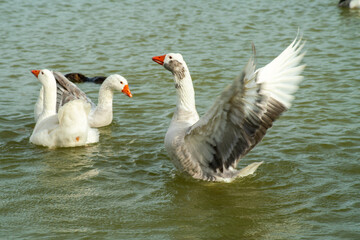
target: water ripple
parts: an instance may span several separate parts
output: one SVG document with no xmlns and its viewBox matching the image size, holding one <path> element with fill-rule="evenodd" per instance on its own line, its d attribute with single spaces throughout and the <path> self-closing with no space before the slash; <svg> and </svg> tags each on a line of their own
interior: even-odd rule
<svg viewBox="0 0 360 240">
<path fill-rule="evenodd" d="M 359 59 L 360 15 L 358 10 L 338 9 L 335 2 L 313 1 L 231 1 L 110 1 L 95 2 L 81 1 L 51 1 L 37 0 L 30 2 L 18 0 L 14 2 L 2 1 L 0 11 L 1 42 L 0 121 L 0 188 L 1 237 L 26 239 L 41 238 L 66 238 L 145 239 L 192 239 L 207 238 L 230 239 L 327 239 L 359 239 L 359 234 L 359 137 Z M 292 107 L 277 121 L 261 143 L 239 163 L 240 168 L 254 161 L 265 161 L 255 175 L 245 179 L 239 179 L 230 184 L 219 184 L 197 181 L 175 170 L 164 149 L 163 140 L 175 103 L 175 93 L 171 74 L 151 61 L 151 57 L 169 52 L 181 52 L 187 62 L 193 77 L 198 110 L 202 115 L 221 90 L 239 74 L 251 55 L 251 41 L 257 46 L 257 66 L 263 67 L 285 48 L 297 34 L 299 27 L 306 41 L 305 76 Z M 33 109 L 41 85 L 28 70 L 37 68 L 48 68 L 63 72 L 81 72 L 91 76 L 119 73 L 127 78 L 134 96 L 131 100 L 117 92 L 114 99 L 114 119 L 112 125 L 100 129 L 100 143 L 85 147 L 51 150 L 28 143 L 34 126 Z M 99 85 L 79 84 L 82 90 L 96 103 Z"/>
</svg>

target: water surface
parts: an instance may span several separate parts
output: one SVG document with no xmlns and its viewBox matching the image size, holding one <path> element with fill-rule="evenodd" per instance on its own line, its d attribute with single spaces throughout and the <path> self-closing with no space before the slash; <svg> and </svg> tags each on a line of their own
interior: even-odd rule
<svg viewBox="0 0 360 240">
<path fill-rule="evenodd" d="M 87 238 L 110 239 L 360 239 L 360 169 L 359 165 L 360 67 L 360 11 L 336 8 L 337 1 L 259 1 L 174 1 L 100 1 L 92 3 L 83 0 L 57 1 L 36 0 L 32 1 L 17 0 L 13 1 L 0 1 L 0 135 L 0 239 L 78 239 Z M 277 121 L 261 143 L 240 162 L 239 168 L 256 161 L 266 161 L 253 176 L 237 180 L 230 184 L 204 182 L 191 179 L 175 170 L 164 149 L 163 138 L 172 115 L 175 99 L 171 73 L 150 60 L 152 56 L 173 52 L 182 52 L 193 76 L 198 111 L 202 115 L 221 91 L 242 69 L 251 55 L 251 42 L 256 45 L 258 67 L 264 66 L 286 48 L 296 36 L 299 27 L 306 41 L 305 76 L 292 107 Z M 40 85 L 29 69 L 47 68 L 66 73 L 75 71 L 91 76 L 119 73 L 128 79 L 134 97 L 130 99 L 119 93 L 114 96 L 114 120 L 111 125 L 100 129 L 101 136 L 98 144 L 85 147 L 50 150 L 30 144 L 29 139 L 34 126 L 33 109 Z M 96 102 L 99 85 L 79 84 L 81 88 Z"/>
</svg>

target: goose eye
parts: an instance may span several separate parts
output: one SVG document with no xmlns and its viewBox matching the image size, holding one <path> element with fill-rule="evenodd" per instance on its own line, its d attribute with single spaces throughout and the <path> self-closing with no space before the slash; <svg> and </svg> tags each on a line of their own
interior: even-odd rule
<svg viewBox="0 0 360 240">
<path fill-rule="evenodd" d="M 120 81 L 121 84 L 123 84 L 123 81 Z"/>
<path fill-rule="evenodd" d="M 44 74 L 42 70 L 41 72 L 42 76 Z"/>
<path fill-rule="evenodd" d="M 169 59 L 172 59 L 172 56 L 169 56 Z"/>
</svg>

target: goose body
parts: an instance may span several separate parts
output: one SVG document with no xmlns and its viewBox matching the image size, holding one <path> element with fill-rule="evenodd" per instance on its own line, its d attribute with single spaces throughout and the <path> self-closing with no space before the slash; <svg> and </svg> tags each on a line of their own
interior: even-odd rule
<svg viewBox="0 0 360 240">
<path fill-rule="evenodd" d="M 293 98 L 292 94 L 296 91 L 302 78 L 300 74 L 304 68 L 300 63 L 304 55 L 300 52 L 304 46 L 296 38 L 277 58 L 262 68 L 255 70 L 254 58 L 251 58 L 241 74 L 228 87 L 224 89 L 211 108 L 200 119 L 195 106 L 195 95 L 189 70 L 181 54 L 174 53 L 153 57 L 153 61 L 162 65 L 173 74 L 177 96 L 176 108 L 168 130 L 165 136 L 165 147 L 175 166 L 195 178 L 210 181 L 220 181 L 229 182 L 238 177 L 246 176 L 255 172 L 262 162 L 255 162 L 240 170 L 235 169 L 239 160 L 247 154 L 263 137 L 268 129 L 279 115 L 290 107 Z"/>
<path fill-rule="evenodd" d="M 107 77 L 102 76 L 90 77 L 88 77 L 80 73 L 67 73 L 69 74 L 65 74 L 65 77 L 72 82 L 79 83 L 88 82 L 92 82 L 98 84 L 102 84 L 106 78 Z"/>
<path fill-rule="evenodd" d="M 78 88 L 75 84 L 70 81 L 62 74 L 58 72 L 52 72 L 56 80 L 57 90 L 57 99 L 56 106 L 57 112 L 61 106 L 72 100 L 81 99 L 90 103 L 91 105 L 91 110 L 89 116 L 89 123 L 91 127 L 102 127 L 111 124 L 113 117 L 113 99 L 114 91 L 120 91 L 127 95 L 127 96 L 132 97 L 131 91 L 128 86 L 127 80 L 123 77 L 117 74 L 111 75 L 107 77 L 100 87 L 98 101 L 97 105 L 92 102 L 81 89 Z M 42 111 L 42 89 L 40 89 L 39 97 L 35 106 L 34 111 L 35 121 L 37 121 L 39 115 Z"/>
<path fill-rule="evenodd" d="M 360 0 L 340 0 L 338 4 L 339 7 L 354 8 L 360 8 Z"/>
<path fill-rule="evenodd" d="M 42 90 L 43 94 L 42 98 L 43 102 L 43 107 L 30 138 L 31 143 L 52 148 L 59 147 L 70 147 L 81 146 L 92 143 L 98 142 L 99 138 L 99 134 L 97 129 L 90 128 L 88 121 L 88 116 L 91 107 L 89 103 L 83 100 L 79 99 L 68 102 L 59 108 L 58 113 L 56 111 L 56 93 L 57 89 L 56 82 L 53 73 L 46 69 L 41 70 L 32 70 L 33 74 L 39 79 L 43 86 Z"/>
</svg>

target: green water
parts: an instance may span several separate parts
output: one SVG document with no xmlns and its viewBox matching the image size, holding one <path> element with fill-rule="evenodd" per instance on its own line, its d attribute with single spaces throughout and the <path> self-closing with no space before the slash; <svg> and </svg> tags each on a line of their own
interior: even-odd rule
<svg viewBox="0 0 360 240">
<path fill-rule="evenodd" d="M 99 1 L 92 3 L 83 0 L 55 1 L 33 0 L 0 1 L 0 239 L 360 239 L 360 139 L 359 135 L 360 103 L 360 11 L 336 8 L 337 1 L 303 0 L 243 1 L 153 1 Z M 251 41 L 256 45 L 258 66 L 263 66 L 280 53 L 296 36 L 299 27 L 303 34 L 307 49 L 305 77 L 291 109 L 280 118 L 258 146 L 239 163 L 240 168 L 258 160 L 265 162 L 253 176 L 237 180 L 230 184 L 203 182 L 191 179 L 175 170 L 164 149 L 163 141 L 175 104 L 175 93 L 171 74 L 153 61 L 150 57 L 171 52 L 182 52 L 194 80 L 198 110 L 202 115 L 222 90 L 243 68 L 251 54 Z M 127 78 L 134 97 L 131 99 L 116 93 L 114 101 L 114 121 L 110 126 L 100 129 L 100 142 L 93 146 L 51 150 L 29 144 L 29 138 L 34 127 L 33 110 L 40 85 L 29 70 L 46 68 L 64 72 L 81 72 L 90 76 L 118 73 Z M 99 85 L 79 84 L 81 88 L 96 102 Z"/>
</svg>

